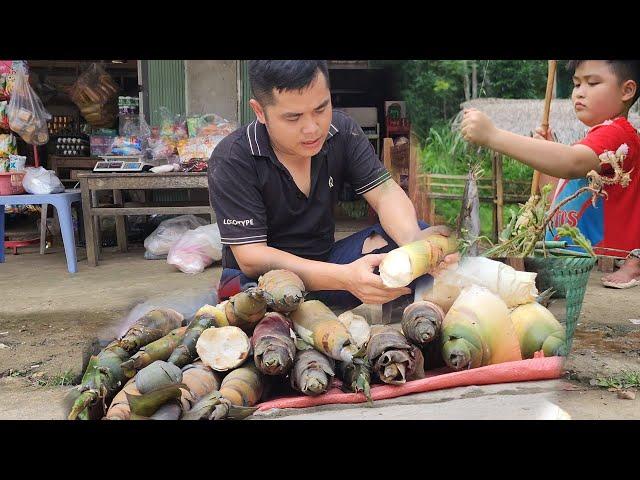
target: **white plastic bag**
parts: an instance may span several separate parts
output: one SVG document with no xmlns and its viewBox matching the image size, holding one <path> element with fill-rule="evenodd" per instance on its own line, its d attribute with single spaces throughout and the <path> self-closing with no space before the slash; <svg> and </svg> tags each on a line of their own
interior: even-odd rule
<svg viewBox="0 0 640 480">
<path fill-rule="evenodd" d="M 167 258 L 167 263 L 175 266 L 184 273 L 194 274 L 203 272 L 206 267 L 210 265 L 215 261 L 221 260 L 222 256 L 222 247 L 219 229 L 216 223 L 199 227 L 194 230 L 190 230 L 183 234 L 178 241 L 173 244 L 169 251 Z"/>
<path fill-rule="evenodd" d="M 32 145 L 42 145 L 48 142 L 49 138 L 47 122 L 52 117 L 45 109 L 40 99 L 30 85 L 26 71 L 22 68 L 17 71 L 15 84 L 12 92 L 10 101 L 6 109 L 10 128 L 19 135 L 20 135 L 25 142 Z"/>
<path fill-rule="evenodd" d="M 157 256 L 167 255 L 172 245 L 187 231 L 202 226 L 207 225 L 208 222 L 204 219 L 193 215 L 182 215 L 177 217 L 162 221 L 159 225 L 144 241 L 144 246 L 148 253 Z M 151 255 L 149 258 L 153 258 Z"/>
<path fill-rule="evenodd" d="M 23 187 L 28 193 L 35 194 L 43 194 L 60 193 L 65 191 L 64 186 L 54 172 L 41 167 L 29 167 L 25 168 L 26 174 L 23 179 Z"/>
</svg>

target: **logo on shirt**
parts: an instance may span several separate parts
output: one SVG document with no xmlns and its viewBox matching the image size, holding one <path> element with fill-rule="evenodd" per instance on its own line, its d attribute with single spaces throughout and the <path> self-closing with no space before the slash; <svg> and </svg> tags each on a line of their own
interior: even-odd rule
<svg viewBox="0 0 640 480">
<path fill-rule="evenodd" d="M 236 225 L 245 226 L 249 225 L 253 226 L 254 224 L 254 220 L 252 219 L 240 220 L 228 219 L 224 219 L 222 224 L 229 225 Z"/>
<path fill-rule="evenodd" d="M 333 189 L 334 183 L 332 176 L 330 176 L 329 179 L 329 187 Z"/>
</svg>

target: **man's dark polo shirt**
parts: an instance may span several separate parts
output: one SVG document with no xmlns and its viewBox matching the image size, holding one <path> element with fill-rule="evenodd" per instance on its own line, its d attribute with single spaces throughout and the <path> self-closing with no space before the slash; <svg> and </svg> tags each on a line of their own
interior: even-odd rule
<svg viewBox="0 0 640 480">
<path fill-rule="evenodd" d="M 223 245 L 222 267 L 240 269 L 229 246 L 265 242 L 270 246 L 307 259 L 326 261 L 334 242 L 335 225 L 333 215 L 333 207 L 345 182 L 351 184 L 357 194 L 362 194 L 378 186 L 390 178 L 389 173 L 376 155 L 374 149 L 358 124 L 345 113 L 334 110 L 329 132 L 320 152 L 311 159 L 311 183 L 309 199 L 300 191 L 289 172 L 277 158 L 271 147 L 266 127 L 257 120 L 240 128 L 223 139 L 214 150 L 209 161 L 208 178 L 210 199 L 215 211 Z"/>
</svg>

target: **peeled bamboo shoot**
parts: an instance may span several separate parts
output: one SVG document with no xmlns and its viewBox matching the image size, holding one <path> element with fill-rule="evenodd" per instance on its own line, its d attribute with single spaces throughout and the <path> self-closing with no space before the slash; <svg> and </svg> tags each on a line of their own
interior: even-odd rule
<svg viewBox="0 0 640 480">
<path fill-rule="evenodd" d="M 443 320 L 442 335 L 442 350 L 443 358 L 448 366 L 456 370 L 466 369 L 522 359 L 517 335 L 509 317 L 509 312 L 504 301 L 486 288 L 475 286 L 471 286 L 464 289 Z"/>
<path fill-rule="evenodd" d="M 336 318 L 345 326 L 359 349 L 365 346 L 370 338 L 371 328 L 366 319 L 362 315 L 355 314 L 351 311 L 346 311 Z"/>
<path fill-rule="evenodd" d="M 466 257 L 461 260 L 455 270 L 449 270 L 436 279 L 434 283 L 433 292 L 428 292 L 424 299 L 440 304 L 438 300 L 442 297 L 443 292 L 456 298 L 462 288 L 474 285 L 486 288 L 500 297 L 506 304 L 510 308 L 535 301 L 538 293 L 535 283 L 537 273 L 517 271 L 513 267 L 497 261 L 482 257 Z"/>
<path fill-rule="evenodd" d="M 196 350 L 200 358 L 203 362 L 214 370 L 222 372 L 238 367 L 247 359 L 250 349 L 250 342 L 248 337 L 240 328 L 233 326 L 216 328 L 209 328 L 203 331 L 196 344 Z"/>
<path fill-rule="evenodd" d="M 304 298 L 305 286 L 299 276 L 294 273 L 287 270 L 272 270 L 259 277 L 258 288 L 262 289 L 265 293 L 268 305 L 272 310 L 283 313 L 287 313 L 296 310 Z"/>
<path fill-rule="evenodd" d="M 564 356 L 568 354 L 565 328 L 561 325 L 550 311 L 538 303 L 536 302 L 520 306 L 511 311 L 510 317 L 518 337 L 523 358 L 533 358 L 535 352 L 542 350 L 545 356 Z"/>
<path fill-rule="evenodd" d="M 448 237 L 438 234 L 428 235 L 428 236 L 421 240 L 397 248 L 386 254 L 379 267 L 380 276 L 385 286 L 394 288 L 407 286 L 415 279 L 429 272 L 442 262 L 446 255 L 456 252 L 458 244 L 457 238 L 453 235 Z"/>
</svg>

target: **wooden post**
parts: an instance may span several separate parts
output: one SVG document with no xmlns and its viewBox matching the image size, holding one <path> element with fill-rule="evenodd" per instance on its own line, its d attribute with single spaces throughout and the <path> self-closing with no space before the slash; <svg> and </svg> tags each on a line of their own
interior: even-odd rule
<svg viewBox="0 0 640 480">
<path fill-rule="evenodd" d="M 431 197 L 431 176 L 427 173 L 425 180 L 425 194 L 427 198 L 427 218 L 424 220 L 431 225 L 435 222 L 435 201 Z"/>
<path fill-rule="evenodd" d="M 127 253 L 128 246 L 127 242 L 126 227 L 126 217 L 117 215 L 115 216 L 116 230 L 117 242 L 120 252 Z M 113 190 L 114 205 L 120 207 L 124 206 L 122 194 L 122 191 L 118 189 Z"/>
<path fill-rule="evenodd" d="M 497 161 L 495 152 L 491 152 L 491 193 L 493 198 L 492 205 L 492 236 L 494 241 L 497 242 L 499 230 L 498 225 L 498 211 L 497 188 L 497 167 L 496 165 Z"/>
<path fill-rule="evenodd" d="M 504 208 L 504 195 L 503 172 L 503 162 L 502 155 L 494 151 L 495 159 L 496 204 L 497 216 L 497 230 L 498 236 L 504 227 L 504 216 L 503 212 Z"/>
<path fill-rule="evenodd" d="M 88 264 L 93 267 L 97 266 L 96 238 L 95 237 L 95 226 L 91 214 L 92 200 L 89 190 L 88 183 L 86 178 L 80 178 L 81 189 L 82 205 L 84 226 L 85 230 L 85 240 Z"/>
<path fill-rule="evenodd" d="M 93 215 L 92 218 L 94 229 L 94 236 L 96 244 L 96 252 L 97 258 L 100 258 L 102 251 L 102 241 L 101 218 L 99 215 Z M 96 190 L 92 190 L 90 193 L 91 202 L 90 203 L 91 208 L 95 208 L 99 207 L 99 192 Z"/>
<path fill-rule="evenodd" d="M 418 148 L 417 141 L 417 137 L 412 129 L 410 132 L 410 141 L 409 164 L 409 170 L 408 189 L 409 197 L 414 204 L 414 206 L 417 205 L 416 198 L 417 188 L 418 162 L 418 156 L 417 152 Z"/>
<path fill-rule="evenodd" d="M 607 256 L 598 256 L 598 270 L 604 273 L 612 273 L 615 269 L 615 258 Z"/>
<path fill-rule="evenodd" d="M 393 140 L 390 138 L 384 138 L 383 143 L 382 159 L 385 167 L 394 177 L 395 174 L 392 163 L 391 154 L 391 149 L 393 145 Z"/>
</svg>

